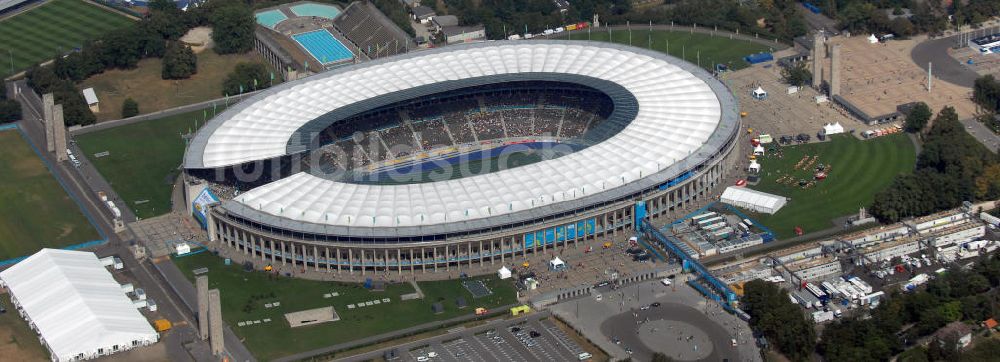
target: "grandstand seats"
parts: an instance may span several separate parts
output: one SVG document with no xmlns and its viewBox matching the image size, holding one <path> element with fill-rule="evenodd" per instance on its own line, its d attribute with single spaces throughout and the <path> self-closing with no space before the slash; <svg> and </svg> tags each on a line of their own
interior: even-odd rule
<svg viewBox="0 0 1000 362">
<path fill-rule="evenodd" d="M 368 1 L 359 1 L 351 4 L 334 20 L 335 27 L 349 40 L 353 43 L 355 49 L 359 49 L 371 58 L 382 57 L 402 53 L 415 45 L 404 32 Z"/>
</svg>

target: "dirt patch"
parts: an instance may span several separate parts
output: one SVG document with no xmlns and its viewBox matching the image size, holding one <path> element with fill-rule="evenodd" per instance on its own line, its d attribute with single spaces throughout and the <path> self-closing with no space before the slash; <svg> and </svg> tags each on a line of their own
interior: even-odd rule
<svg viewBox="0 0 1000 362">
<path fill-rule="evenodd" d="M 17 361 L 45 361 L 49 360 L 46 352 L 41 345 L 37 338 L 24 321 L 17 318 L 15 313 L 9 312 L 0 319 L 0 355 L 2 355 L 4 360 Z"/>
<path fill-rule="evenodd" d="M 197 27 L 192 29 L 179 39 L 191 47 L 193 52 L 197 54 L 205 50 L 213 47 L 214 43 L 211 36 L 212 34 L 212 29 L 208 27 Z"/>
</svg>

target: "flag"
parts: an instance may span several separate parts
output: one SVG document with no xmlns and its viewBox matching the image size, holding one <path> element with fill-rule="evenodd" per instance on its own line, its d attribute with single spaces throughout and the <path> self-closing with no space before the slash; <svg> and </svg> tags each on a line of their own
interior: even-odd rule
<svg viewBox="0 0 1000 362">
<path fill-rule="evenodd" d="M 207 109 L 204 109 L 203 112 L 203 120 L 207 120 Z"/>
<path fill-rule="evenodd" d="M 258 85 L 258 81 L 255 77 L 254 79 L 254 89 L 256 89 Z"/>
<path fill-rule="evenodd" d="M 270 80 L 273 81 L 274 79 L 274 74 L 272 70 L 270 73 Z"/>
<path fill-rule="evenodd" d="M 242 84 L 240 84 L 239 87 L 239 93 L 242 94 L 244 89 Z"/>
</svg>

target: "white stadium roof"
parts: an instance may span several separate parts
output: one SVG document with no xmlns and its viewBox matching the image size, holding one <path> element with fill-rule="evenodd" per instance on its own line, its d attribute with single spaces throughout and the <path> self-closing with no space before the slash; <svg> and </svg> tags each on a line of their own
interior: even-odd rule
<svg viewBox="0 0 1000 362">
<path fill-rule="evenodd" d="M 52 354 L 54 360 L 72 360 L 81 354 L 87 359 L 98 357 L 99 349 L 103 348 L 103 354 L 111 354 L 115 345 L 120 350 L 132 349 L 134 340 L 143 345 L 157 342 L 158 336 L 144 316 L 139 312 L 108 271 L 93 253 L 52 249 L 44 249 L 0 273 L 0 278 L 10 291 L 29 321 L 34 325 Z"/>
<path fill-rule="evenodd" d="M 614 44 L 559 41 L 525 41 L 521 42 L 493 42 L 440 48 L 339 69 L 264 91 L 213 119 L 194 139 L 185 160 L 185 168 L 217 168 L 286 155 L 297 131 L 322 115 L 363 100 L 431 84 L 487 76 L 538 74 L 595 79 L 620 86 L 634 97 L 639 107 L 634 120 L 618 133 L 600 143 L 562 157 L 502 171 L 445 181 L 404 185 L 375 185 L 338 182 L 302 172 L 246 192 L 233 199 L 247 208 L 288 220 L 329 226 L 368 227 L 424 226 L 486 218 L 551 205 L 611 190 L 665 170 L 701 150 L 720 126 L 721 120 L 735 117 L 735 104 L 720 83 L 709 86 L 710 75 L 690 64 L 662 54 Z M 726 93 L 725 103 L 716 93 Z"/>
</svg>

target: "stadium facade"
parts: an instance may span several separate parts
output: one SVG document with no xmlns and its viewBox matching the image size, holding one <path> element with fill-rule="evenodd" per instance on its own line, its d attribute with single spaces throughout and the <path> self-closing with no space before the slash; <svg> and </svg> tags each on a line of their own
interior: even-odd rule
<svg viewBox="0 0 1000 362">
<path fill-rule="evenodd" d="M 460 45 L 410 53 L 344 67 L 266 90 L 217 115 L 191 140 L 183 163 L 188 184 L 232 185 L 241 190 L 200 211 L 211 240 L 225 244 L 259 264 L 298 265 L 321 271 L 425 271 L 459 265 L 502 263 L 559 246 L 630 233 L 637 220 L 668 215 L 712 194 L 739 161 L 733 150 L 741 127 L 737 102 L 729 90 L 712 75 L 694 65 L 660 53 L 606 42 L 546 41 L 502 41 Z M 294 166 L 334 141 L 355 147 L 387 147 L 394 128 L 372 131 L 369 122 L 389 117 L 417 150 L 373 158 L 371 150 L 353 151 L 366 170 L 435 156 L 527 142 L 576 143 L 575 151 L 534 163 L 493 172 L 431 182 L 387 184 L 359 182 L 344 176 L 298 169 Z M 417 120 L 428 112 L 407 110 L 462 96 L 475 110 Z M 554 105 L 560 94 L 600 93 L 611 106 L 602 110 L 589 97 L 560 109 Z M 452 142 L 444 148 L 421 145 L 419 128 L 436 122 L 445 127 L 424 129 L 424 133 Z M 354 127 L 366 128 L 375 137 L 328 135 Z M 506 98 L 499 93 L 471 94 L 469 90 L 494 88 L 515 92 Z M 530 109 L 505 104 L 524 97 Z M 524 89 L 526 84 L 538 84 L 540 94 Z M 512 123 L 523 118 L 531 127 Z M 498 139 L 482 136 L 492 130 Z M 559 123 L 545 127 L 546 119 Z M 493 115 L 507 119 L 492 122 Z"/>
</svg>

